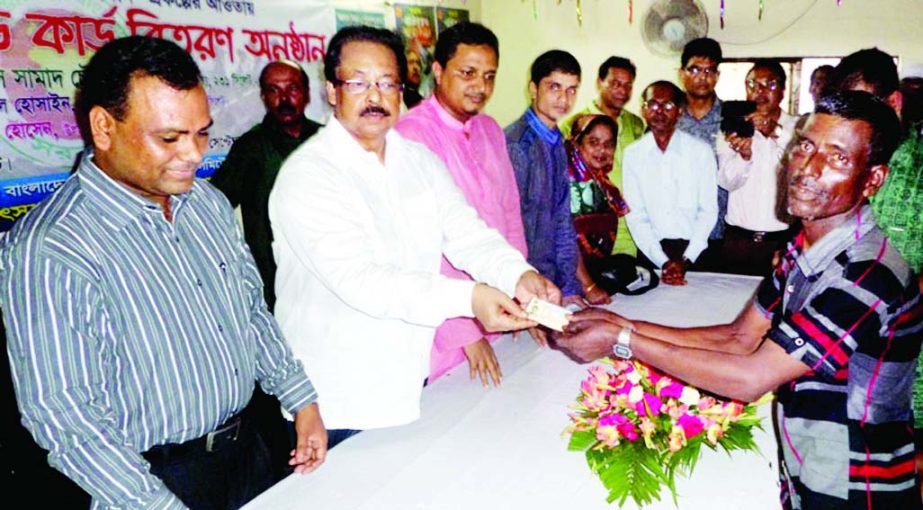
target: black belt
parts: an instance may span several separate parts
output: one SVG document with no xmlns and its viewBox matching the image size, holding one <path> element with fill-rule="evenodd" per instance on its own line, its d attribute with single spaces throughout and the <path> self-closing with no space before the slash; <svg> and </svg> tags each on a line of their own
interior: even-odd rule
<svg viewBox="0 0 923 510">
<path fill-rule="evenodd" d="M 165 462 L 172 458 L 177 458 L 199 453 L 211 453 L 233 444 L 242 438 L 242 432 L 249 428 L 242 410 L 213 431 L 203 436 L 180 443 L 171 443 L 154 446 L 141 454 L 150 462 L 160 461 Z"/>
<path fill-rule="evenodd" d="M 754 231 L 728 224 L 726 227 L 726 235 L 731 233 L 734 237 L 750 240 L 757 243 L 768 242 L 783 242 L 787 241 L 792 237 L 789 229 L 777 231 Z"/>
</svg>

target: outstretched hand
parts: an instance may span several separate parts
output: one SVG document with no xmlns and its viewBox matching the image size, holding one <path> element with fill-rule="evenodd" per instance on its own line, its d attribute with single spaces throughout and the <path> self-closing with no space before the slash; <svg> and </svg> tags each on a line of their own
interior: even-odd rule
<svg viewBox="0 0 923 510">
<path fill-rule="evenodd" d="M 482 283 L 477 283 L 472 292 L 472 309 L 475 316 L 487 331 L 491 332 L 520 330 L 536 326 L 535 322 L 528 319 L 521 306 L 501 291 Z"/>
</svg>

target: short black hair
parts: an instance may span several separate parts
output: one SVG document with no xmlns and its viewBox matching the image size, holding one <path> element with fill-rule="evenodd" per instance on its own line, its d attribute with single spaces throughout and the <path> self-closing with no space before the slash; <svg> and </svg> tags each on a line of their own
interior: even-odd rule
<svg viewBox="0 0 923 510">
<path fill-rule="evenodd" d="M 492 49 L 499 61 L 499 42 L 495 33 L 482 24 L 473 22 L 459 22 L 439 34 L 435 49 L 434 56 L 435 61 L 439 63 L 442 68 L 446 67 L 449 60 L 453 58 L 460 44 L 475 46 L 485 45 Z"/>
<path fill-rule="evenodd" d="M 901 138 L 901 126 L 897 115 L 891 107 L 880 98 L 863 91 L 839 91 L 820 98 L 814 109 L 814 113 L 833 115 L 848 120 L 864 121 L 871 128 L 872 134 L 869 141 L 868 160 L 868 165 L 871 166 L 888 163 Z"/>
<path fill-rule="evenodd" d="M 598 78 L 600 81 L 605 80 L 608 75 L 611 68 L 622 69 L 631 73 L 633 80 L 636 76 L 636 68 L 632 61 L 626 58 L 617 56 L 609 56 L 600 66 L 598 70 Z"/>
<path fill-rule="evenodd" d="M 579 80 L 582 71 L 579 62 L 571 53 L 561 50 L 556 49 L 547 51 L 536 58 L 532 65 L 530 70 L 531 82 L 537 85 L 544 78 L 556 71 L 571 75 L 576 75 Z"/>
<path fill-rule="evenodd" d="M 691 40 L 684 47 L 681 57 L 681 67 L 685 68 L 691 58 L 696 57 L 701 57 L 709 59 L 718 64 L 722 63 L 723 55 L 720 44 L 716 40 L 705 37 Z"/>
<path fill-rule="evenodd" d="M 92 145 L 92 136 L 89 124 L 89 114 L 93 107 L 100 106 L 110 113 L 116 120 L 124 120 L 127 110 L 132 78 L 155 77 L 176 90 L 189 90 L 201 84 L 201 72 L 191 56 L 175 43 L 163 39 L 143 36 L 131 36 L 109 41 L 93 55 L 84 69 L 75 94 L 75 116 L 85 144 Z"/>
<path fill-rule="evenodd" d="M 816 67 L 812 72 L 810 78 L 811 83 L 817 79 L 818 74 L 824 75 L 825 80 L 829 80 L 829 78 L 835 70 L 834 66 L 827 64 Z"/>
<path fill-rule="evenodd" d="M 668 88 L 672 94 L 672 102 L 678 107 L 683 108 L 687 105 L 686 95 L 679 86 L 670 81 L 664 80 L 660 80 L 653 82 L 646 87 L 642 93 L 642 100 L 646 100 L 645 97 L 650 89 L 656 86 L 660 86 Z"/>
<path fill-rule="evenodd" d="M 747 74 L 757 69 L 763 69 L 771 72 L 779 79 L 782 89 L 784 89 L 787 81 L 787 77 L 783 67 L 779 62 L 767 59 L 757 59 Z"/>
<path fill-rule="evenodd" d="M 857 51 L 843 58 L 836 67 L 832 78 L 829 83 L 829 91 L 852 89 L 862 82 L 870 86 L 874 95 L 880 98 L 884 99 L 899 89 L 899 78 L 897 68 L 892 57 L 876 47 Z"/>
<path fill-rule="evenodd" d="M 268 63 L 261 71 L 259 77 L 259 84 L 261 93 L 266 92 L 267 85 L 265 81 L 270 67 L 276 64 L 288 65 L 298 70 L 304 88 L 306 92 L 309 91 L 310 85 L 308 76 L 303 67 L 296 62 L 284 59 L 282 60 L 278 60 Z"/>
<path fill-rule="evenodd" d="M 341 29 L 330 39 L 324 59 L 324 75 L 327 82 L 337 83 L 336 71 L 341 62 L 342 49 L 349 42 L 367 42 L 380 44 L 390 49 L 394 54 L 397 62 L 400 82 L 406 81 L 407 73 L 407 62 L 403 43 L 401 39 L 395 32 L 380 28 L 368 26 L 349 26 Z"/>
</svg>

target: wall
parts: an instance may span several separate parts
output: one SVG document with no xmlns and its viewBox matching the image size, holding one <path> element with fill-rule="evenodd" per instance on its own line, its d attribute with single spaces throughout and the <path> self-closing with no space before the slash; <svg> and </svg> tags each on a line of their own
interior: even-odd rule
<svg viewBox="0 0 923 510">
<path fill-rule="evenodd" d="M 466 9 L 470 11 L 470 15 L 472 20 L 476 21 L 481 19 L 481 0 L 410 0 L 396 1 L 368 0 L 331 0 L 334 8 L 381 12 L 385 14 L 385 19 L 389 28 L 394 28 L 393 4 L 397 3 L 428 6 L 439 6 L 453 8 Z M 486 0 L 489 2 L 498 0 Z"/>
<path fill-rule="evenodd" d="M 675 80 L 680 57 L 666 58 L 652 55 L 643 44 L 640 31 L 650 0 L 634 0 L 634 23 L 629 24 L 627 18 L 628 0 L 582 0 L 583 24 L 578 26 L 575 11 L 576 0 L 481 0 L 479 19 L 499 35 L 501 46 L 501 62 L 496 91 L 487 109 L 503 126 L 518 117 L 527 104 L 526 89 L 529 65 L 538 54 L 554 47 L 574 52 L 584 69 L 583 81 L 577 102 L 578 107 L 596 98 L 595 79 L 598 66 L 608 55 L 617 54 L 631 58 L 639 68 L 634 97 L 628 109 L 638 112 L 637 96 L 646 84 L 658 79 Z M 724 31 L 719 28 L 718 0 L 704 0 L 704 5 L 709 21 L 709 36 L 721 42 L 728 57 L 787 56 L 841 56 L 863 47 L 877 46 L 900 57 L 902 69 L 923 75 L 923 2 L 916 0 L 845 0 L 838 7 L 836 0 L 766 0 L 762 21 L 758 20 L 758 0 L 726 0 L 726 23 Z"/>
</svg>

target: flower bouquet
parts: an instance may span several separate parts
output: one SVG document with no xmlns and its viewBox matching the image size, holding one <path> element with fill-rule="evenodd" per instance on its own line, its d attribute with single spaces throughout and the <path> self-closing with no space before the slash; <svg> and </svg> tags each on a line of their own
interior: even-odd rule
<svg viewBox="0 0 923 510">
<path fill-rule="evenodd" d="M 704 396 L 696 389 L 677 381 L 638 361 L 615 360 L 608 358 L 601 361 L 614 369 L 610 372 L 603 365 L 594 365 L 589 370 L 589 376 L 581 384 L 581 391 L 570 415 L 572 423 L 566 431 L 571 433 L 569 450 L 585 451 L 589 466 L 599 477 L 609 492 L 608 503 L 618 500 L 621 506 L 630 496 L 640 507 L 660 499 L 661 486 L 669 487 L 676 505 L 675 477 L 677 472 L 688 477 L 694 468 L 703 445 L 715 450 L 719 445 L 725 450 L 758 450 L 752 435 L 753 427 L 762 428 L 755 409 L 772 398 L 770 393 L 754 403 L 746 405 L 736 401 L 722 401 L 710 396 Z"/>
</svg>

